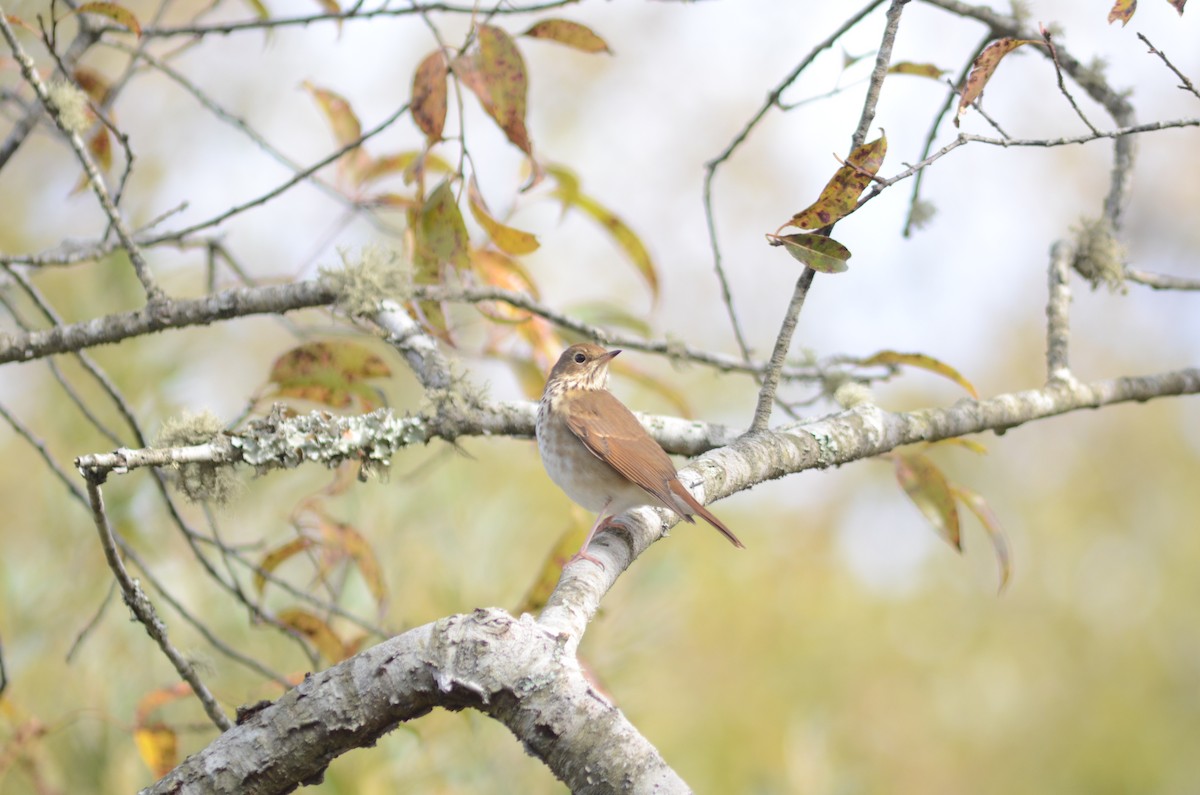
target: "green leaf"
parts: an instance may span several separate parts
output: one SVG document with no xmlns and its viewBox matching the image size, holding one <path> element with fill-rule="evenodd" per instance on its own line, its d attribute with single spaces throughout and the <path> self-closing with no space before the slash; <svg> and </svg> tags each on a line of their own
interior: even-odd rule
<svg viewBox="0 0 1200 795">
<path fill-rule="evenodd" d="M 461 270 L 466 270 L 470 266 L 468 233 L 449 182 L 444 180 L 427 199 L 420 213 L 415 231 L 416 242 L 413 262 L 423 283 L 434 283 L 438 281 L 439 266 L 445 262 Z"/>
<path fill-rule="evenodd" d="M 890 455 L 894 463 L 895 476 L 907 495 L 941 536 L 961 552 L 961 543 L 959 519 L 954 494 L 950 485 L 943 473 L 929 458 L 919 453 L 895 452 Z"/>
<path fill-rule="evenodd" d="M 767 234 L 768 243 L 773 246 L 782 246 L 794 258 L 816 271 L 826 273 L 839 273 L 848 270 L 847 260 L 851 257 L 851 253 L 844 245 L 826 236 L 810 233 L 802 233 L 782 236 Z"/>
</svg>

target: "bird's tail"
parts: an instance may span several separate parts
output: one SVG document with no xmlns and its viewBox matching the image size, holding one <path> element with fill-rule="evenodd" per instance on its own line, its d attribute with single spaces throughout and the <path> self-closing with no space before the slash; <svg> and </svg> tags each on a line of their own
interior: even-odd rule
<svg viewBox="0 0 1200 795">
<path fill-rule="evenodd" d="M 731 530 L 692 496 L 677 478 L 670 483 L 671 490 L 694 514 L 698 515 L 719 531 L 737 548 L 745 548 L 745 546 Z M 680 510 L 681 515 L 690 522 L 695 522 L 687 512 Z"/>
</svg>

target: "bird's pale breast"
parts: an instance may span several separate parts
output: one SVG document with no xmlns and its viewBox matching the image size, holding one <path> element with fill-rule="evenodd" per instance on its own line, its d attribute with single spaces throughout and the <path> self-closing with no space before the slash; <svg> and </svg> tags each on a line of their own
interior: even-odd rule
<svg viewBox="0 0 1200 795">
<path fill-rule="evenodd" d="M 537 424 L 537 436 L 539 451 L 547 473 L 572 501 L 593 512 L 600 512 L 609 503 L 606 513 L 614 514 L 635 506 L 657 504 L 656 500 L 640 488 L 631 483 L 610 466 L 592 454 L 565 424 L 543 405 L 539 409 Z"/>
</svg>

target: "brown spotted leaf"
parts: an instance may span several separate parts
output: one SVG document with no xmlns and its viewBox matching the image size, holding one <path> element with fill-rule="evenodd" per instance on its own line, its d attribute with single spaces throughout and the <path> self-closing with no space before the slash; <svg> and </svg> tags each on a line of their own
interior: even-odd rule
<svg viewBox="0 0 1200 795">
<path fill-rule="evenodd" d="M 1109 14 L 1107 19 L 1110 24 L 1118 20 L 1122 22 L 1123 28 L 1135 13 L 1137 5 L 1137 0 L 1116 0 Z"/>
<path fill-rule="evenodd" d="M 415 123 L 425 135 L 429 143 L 434 143 L 442 138 L 447 111 L 448 87 L 447 89 L 448 62 L 444 52 L 439 49 L 426 57 L 419 65 L 414 75 L 411 105 L 411 112 Z"/>
<path fill-rule="evenodd" d="M 1000 572 L 999 590 L 1003 591 L 1011 576 L 1011 559 L 1007 537 L 995 514 L 982 496 L 967 488 L 955 485 L 952 488 L 955 495 L 978 519 L 983 526 L 992 544 L 997 560 Z"/>
<path fill-rule="evenodd" d="M 879 365 L 903 365 L 915 367 L 935 373 L 951 380 L 963 387 L 976 400 L 980 397 L 973 384 L 964 377 L 954 368 L 928 355 L 917 353 L 904 353 L 885 349 L 859 362 L 864 366 Z"/>
<path fill-rule="evenodd" d="M 765 235 L 772 246 L 781 246 L 794 258 L 816 271 L 824 273 L 839 273 L 848 270 L 847 260 L 851 257 L 851 253 L 844 245 L 826 236 L 810 233 L 802 233 L 781 236 L 770 234 Z"/>
<path fill-rule="evenodd" d="M 85 2 L 78 6 L 75 13 L 85 13 L 96 14 L 105 16 L 134 33 L 140 37 L 142 32 L 140 24 L 133 13 L 119 4 L 108 2 Z"/>
<path fill-rule="evenodd" d="M 804 210 L 794 215 L 784 226 L 793 226 L 800 229 L 820 229 L 828 226 L 856 209 L 857 200 L 881 166 L 887 152 L 887 142 L 885 134 L 878 138 L 861 145 L 854 150 L 825 186 L 816 202 Z"/>
<path fill-rule="evenodd" d="M 897 480 L 908 496 L 940 535 L 961 552 L 960 524 L 954 493 L 945 476 L 932 460 L 919 453 L 895 452 L 890 455 L 893 461 Z"/>
<path fill-rule="evenodd" d="M 335 408 L 347 408 L 356 402 L 364 410 L 370 411 L 382 405 L 381 395 L 364 380 L 391 376 L 391 371 L 381 357 L 350 339 L 307 343 L 296 347 L 279 357 L 274 364 L 268 380 L 275 385 L 280 396 L 312 401 Z"/>
<path fill-rule="evenodd" d="M 511 143 L 532 157 L 532 146 L 525 124 L 528 79 L 525 63 L 512 37 L 500 28 L 482 24 L 477 31 L 477 46 L 474 52 L 456 59 L 452 65 L 455 74 L 478 98 L 485 111 L 497 124 Z"/>
<path fill-rule="evenodd" d="M 988 45 L 974 61 L 962 91 L 954 121 L 955 127 L 959 125 L 968 108 L 979 98 L 999 63 L 1007 54 L 1025 44 L 1041 44 L 1034 40 L 1021 40 L 1010 38 L 1003 38 Z"/>
<path fill-rule="evenodd" d="M 940 78 L 946 71 L 933 64 L 927 63 L 917 63 L 905 61 L 894 64 L 887 70 L 889 74 L 903 74 L 930 78 L 936 80 Z"/>
<path fill-rule="evenodd" d="M 587 53 L 611 53 L 611 49 L 604 40 L 589 28 L 581 24 L 561 19 L 548 19 L 536 23 L 522 34 L 528 37 L 556 42 Z"/>
<path fill-rule="evenodd" d="M 533 234 L 508 226 L 496 220 L 490 213 L 478 188 L 477 183 L 473 176 L 468 183 L 468 204 L 474 218 L 487 233 L 494 244 L 505 253 L 517 256 L 531 253 L 539 248 L 539 242 Z"/>
<path fill-rule="evenodd" d="M 98 105 L 102 105 L 106 102 L 111 86 L 108 80 L 103 75 L 96 71 L 85 67 L 78 67 L 72 72 L 72 76 L 77 86 L 86 93 L 91 100 Z"/>
</svg>

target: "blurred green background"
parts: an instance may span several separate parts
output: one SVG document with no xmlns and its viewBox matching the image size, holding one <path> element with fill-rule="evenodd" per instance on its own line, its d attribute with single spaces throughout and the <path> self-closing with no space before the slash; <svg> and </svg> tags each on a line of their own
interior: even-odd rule
<svg viewBox="0 0 1200 795">
<path fill-rule="evenodd" d="M 738 553 L 707 527 L 680 526 L 621 577 L 580 649 L 599 683 L 697 792 L 769 793 L 1193 793 L 1200 781 L 1200 407 L 1192 397 L 1080 413 L 981 438 L 989 455 L 949 448 L 932 453 L 951 479 L 985 495 L 1010 535 L 1014 578 L 998 596 L 996 562 L 984 533 L 968 518 L 962 557 L 937 538 L 895 483 L 888 462 L 869 461 L 765 484 L 713 508 L 749 547 Z M 530 267 L 552 306 L 604 300 L 648 319 L 657 334 L 728 352 L 734 350 L 711 270 L 698 193 L 702 164 L 725 145 L 777 79 L 848 11 L 805 3 L 586 5 L 563 12 L 603 33 L 618 54 L 601 60 L 529 44 L 532 131 L 545 157 L 568 163 L 647 240 L 664 286 L 657 304 L 603 234 L 534 205 L 513 216 L 544 242 Z M 988 396 L 1041 384 L 1046 248 L 1081 216 L 1095 215 L 1106 187 L 1108 144 L 1036 153 L 968 148 L 929 172 L 929 196 L 940 210 L 929 230 L 900 239 L 907 188 L 890 191 L 838 229 L 855 254 L 849 274 L 818 279 L 803 316 L 796 349 L 867 355 L 879 349 L 918 350 L 954 364 Z M 131 739 L 139 700 L 177 678 L 118 599 L 109 604 L 68 663 L 66 654 L 102 605 L 111 583 L 90 521 L 27 443 L 1 426 L 0 634 L 10 682 L 0 709 L 0 788 L 5 792 L 129 792 L 154 780 Z M 389 595 L 382 619 L 352 576 L 347 604 L 394 632 L 486 604 L 516 609 L 561 535 L 591 521 L 546 479 L 530 440 L 462 439 L 460 452 L 438 444 L 397 457 L 388 475 L 327 502 L 328 510 L 363 533 L 379 558 Z M 298 85 L 306 77 L 347 94 L 365 119 L 404 98 L 412 67 L 433 44 L 421 26 L 402 19 L 209 40 L 182 59 L 207 88 L 308 162 L 330 149 L 329 132 Z M 768 350 L 796 268 L 760 238 L 814 197 L 845 148 L 862 97 L 852 90 L 821 107 L 773 117 L 718 179 L 717 214 L 741 316 L 757 349 Z M 164 334 L 93 351 L 151 433 L 183 408 L 235 418 L 297 336 L 278 320 L 259 318 Z M 317 793 L 558 793 L 564 788 L 500 726 L 475 713 L 435 713 L 333 763 Z M 128 202 L 138 224 L 187 198 L 197 216 L 257 194 L 280 179 L 253 149 L 206 138 L 207 122 L 180 93 L 149 79 L 132 85 L 117 108 L 140 158 Z M 1075 286 L 1073 365 L 1082 380 L 1184 367 L 1200 353 L 1195 298 L 1133 288 L 1121 295 Z M 113 479 L 104 492 L 114 521 L 182 602 L 228 643 L 288 674 L 309 669 L 306 657 L 208 582 L 164 513 L 147 472 Z M 1126 239 L 1138 267 L 1197 277 L 1196 183 L 1195 131 L 1146 138 Z M 28 251 L 96 233 L 98 220 L 89 196 L 66 197 L 78 175 L 59 142 L 42 133 L 4 171 L 0 250 Z M 286 278 L 338 262 L 334 246 L 355 247 L 374 238 L 366 223 L 339 224 L 329 201 L 304 191 L 222 228 L 258 278 Z M 1178 94 L 1138 41 L 1071 3 L 1037 3 L 1037 14 L 1062 21 L 1076 56 L 1107 55 L 1147 119 L 1184 115 Z M 71 474 L 74 456 L 109 449 L 38 362 L 0 368 L 0 397 Z M 243 496 L 215 516 L 223 538 L 258 553 L 293 538 L 287 512 L 330 481 L 331 473 L 304 468 L 246 482 Z M 989 90 L 988 107 L 1023 136 L 1073 130 L 1041 56 L 1024 56 Z M 621 358 L 683 391 L 696 417 L 745 426 L 753 408 L 754 383 L 631 353 Z M 35 276 L 70 321 L 135 306 L 139 296 L 122 260 Z M 906 14 L 895 57 L 956 68 L 980 31 L 915 3 Z M 888 84 L 879 119 L 893 145 L 884 172 L 914 158 L 942 89 L 913 80 Z M 216 652 L 159 601 L 173 637 L 228 708 L 279 693 Z M 467 369 L 498 400 L 522 396 L 509 370 L 473 355 L 488 327 L 466 310 L 455 316 Z M 1144 10 L 1137 21 L 1186 73 L 1200 75 L 1194 21 Z M 931 375 L 913 374 L 875 391 L 885 409 L 951 404 L 963 393 Z M 153 257 L 172 295 L 197 295 L 203 286 L 198 252 Z M 181 751 L 199 749 L 214 736 L 197 707 L 185 700 L 157 713 L 182 732 Z M 498 196 L 519 181 L 513 155 L 495 140 L 475 153 Z M 418 409 L 422 400 L 398 357 L 367 339 L 398 373 L 383 388 L 396 410 Z M 618 376 L 613 389 L 639 411 L 674 412 L 662 396 Z M 828 90 L 841 72 L 836 51 L 792 99 Z M 876 46 L 880 18 L 846 43 L 856 53 Z M 324 313 L 297 314 L 302 327 L 344 334 Z M 98 397 L 72 360 L 59 362 L 87 398 Z M 401 149 L 406 130 L 381 146 Z M 289 604 L 270 590 L 268 607 Z"/>
</svg>

